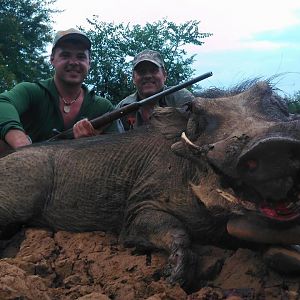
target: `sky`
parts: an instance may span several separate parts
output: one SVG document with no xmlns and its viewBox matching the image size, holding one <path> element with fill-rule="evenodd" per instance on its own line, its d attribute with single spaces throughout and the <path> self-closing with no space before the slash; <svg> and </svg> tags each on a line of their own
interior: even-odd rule
<svg viewBox="0 0 300 300">
<path fill-rule="evenodd" d="M 189 55 L 196 54 L 195 62 L 192 66 L 195 70 L 195 76 L 208 72 L 213 72 L 213 76 L 199 83 L 204 88 L 214 87 L 225 88 L 230 88 L 246 80 L 255 78 L 268 79 L 276 76 L 272 81 L 284 95 L 291 96 L 300 90 L 300 0 L 273 1 L 269 0 L 252 1 L 234 0 L 174 0 L 170 1 L 154 0 L 147 1 L 139 0 L 111 0 L 107 1 L 93 0 L 76 1 L 72 0 L 57 0 L 55 7 L 63 12 L 55 15 L 54 30 L 61 30 L 81 26 L 88 28 L 86 18 L 90 18 L 94 15 L 98 15 L 100 20 L 106 22 L 138 24 L 142 25 L 160 20 L 164 18 L 177 24 L 192 20 L 200 21 L 199 32 L 213 33 L 213 36 L 203 39 L 205 43 L 200 46 L 191 46 L 187 48 Z"/>
</svg>

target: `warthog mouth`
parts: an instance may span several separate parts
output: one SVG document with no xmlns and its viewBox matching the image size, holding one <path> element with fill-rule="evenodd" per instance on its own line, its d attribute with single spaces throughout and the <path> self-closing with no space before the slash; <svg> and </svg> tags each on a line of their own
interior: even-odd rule
<svg viewBox="0 0 300 300">
<path fill-rule="evenodd" d="M 271 219 L 272 219 L 280 221 L 291 221 L 300 218 L 300 201 L 295 202 L 289 201 L 283 201 L 279 203 L 268 203 L 266 202 L 261 204 L 259 208 L 260 212 L 265 216 Z"/>
<path fill-rule="evenodd" d="M 279 201 L 275 202 L 264 200 L 260 197 L 261 200 L 256 200 L 259 196 L 248 198 L 251 196 L 244 194 L 246 192 L 240 193 L 231 188 L 230 191 L 222 189 L 216 189 L 220 196 L 234 204 L 242 207 L 246 210 L 254 212 L 257 214 L 272 220 L 282 222 L 289 222 L 294 221 L 298 219 L 300 220 L 300 202 L 299 198 L 300 196 L 300 192 L 286 199 Z"/>
<path fill-rule="evenodd" d="M 300 219 L 300 140 L 297 139 L 278 136 L 270 136 L 251 143 L 244 149 L 236 161 L 232 161 L 231 168 L 233 175 L 224 168 L 226 170 L 221 170 L 220 164 L 214 162 L 214 157 L 213 155 L 207 159 L 213 171 L 219 178 L 219 187 L 216 191 L 222 198 L 232 203 L 235 209 L 240 206 L 240 212 L 244 210 L 252 211 L 260 215 L 272 220 L 286 223 L 295 220 Z M 213 147 L 204 152 L 205 146 L 200 147 L 194 144 L 183 133 L 182 137 L 186 144 L 202 153 L 209 152 Z M 193 186 L 193 189 L 195 193 L 202 202 L 206 198 L 201 190 L 205 189 Z M 204 201 L 206 206 L 210 206 L 209 201 Z M 220 154 L 216 156 L 220 160 Z M 203 185 L 210 185 L 208 182 Z"/>
<path fill-rule="evenodd" d="M 240 181 L 237 182 L 223 177 L 222 181 L 227 183 L 221 188 L 217 189 L 218 194 L 228 201 L 258 214 L 272 220 L 282 222 L 290 222 L 299 219 L 300 221 L 300 188 L 299 186 L 300 182 L 293 180 L 295 183 L 284 198 L 276 199 L 278 198 L 265 197 L 253 187 Z M 278 181 L 271 181 L 269 182 L 264 184 L 269 186 L 278 183 Z M 296 177 L 300 179 L 300 175 Z"/>
<path fill-rule="evenodd" d="M 257 211 L 262 215 L 270 219 L 278 221 L 292 221 L 300 218 L 300 143 L 298 140 L 283 138 L 273 137 L 257 142 L 240 156 L 237 166 L 238 173 L 241 181 L 233 187 L 239 198 L 254 203 Z"/>
</svg>

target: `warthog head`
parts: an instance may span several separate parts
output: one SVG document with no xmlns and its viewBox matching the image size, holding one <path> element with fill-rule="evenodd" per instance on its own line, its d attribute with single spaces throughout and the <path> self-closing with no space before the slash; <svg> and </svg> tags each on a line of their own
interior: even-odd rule
<svg viewBox="0 0 300 300">
<path fill-rule="evenodd" d="M 254 219 L 259 218 L 264 219 L 269 224 L 274 224 L 285 227 L 290 226 L 299 220 L 300 214 L 300 182 L 299 178 L 300 162 L 300 121 L 295 116 L 288 113 L 286 104 L 272 89 L 268 83 L 260 82 L 248 90 L 234 96 L 212 99 L 197 98 L 191 105 L 191 111 L 185 131 L 182 136 L 182 141 L 173 144 L 172 148 L 174 152 L 198 163 L 205 171 L 199 185 L 193 185 L 194 192 L 209 210 L 220 209 L 238 215 L 245 215 L 250 213 Z"/>
</svg>

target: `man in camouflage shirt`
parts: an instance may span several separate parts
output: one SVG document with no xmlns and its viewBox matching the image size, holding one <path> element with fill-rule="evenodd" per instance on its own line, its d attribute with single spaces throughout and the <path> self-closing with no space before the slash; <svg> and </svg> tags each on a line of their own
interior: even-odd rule
<svg viewBox="0 0 300 300">
<path fill-rule="evenodd" d="M 164 62 L 159 52 L 147 49 L 139 53 L 134 57 L 133 64 L 133 82 L 136 88 L 136 92 L 128 96 L 119 103 L 116 108 L 120 108 L 131 103 L 142 100 L 166 89 L 165 82 L 167 78 L 167 73 L 165 69 Z M 137 112 L 126 115 L 118 121 L 119 132 L 128 130 L 148 123 L 155 105 L 151 104 L 141 107 Z M 194 97 L 192 93 L 185 89 L 183 89 L 159 99 L 156 105 L 163 107 L 167 106 L 172 107 L 180 107 L 186 103 L 191 101 Z"/>
</svg>

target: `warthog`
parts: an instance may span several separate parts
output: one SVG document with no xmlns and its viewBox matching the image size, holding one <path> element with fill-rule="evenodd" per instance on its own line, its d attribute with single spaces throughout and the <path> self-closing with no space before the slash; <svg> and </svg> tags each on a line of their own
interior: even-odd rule
<svg viewBox="0 0 300 300">
<path fill-rule="evenodd" d="M 234 96 L 212 99 L 196 98 L 187 109 L 159 108 L 154 112 L 150 125 L 124 134 L 106 135 L 78 140 L 49 143 L 27 147 L 6 156 L 0 160 L 0 223 L 3 233 L 11 224 L 27 224 L 31 226 L 46 226 L 54 230 L 85 231 L 99 230 L 115 232 L 125 244 L 149 251 L 156 249 L 164 250 L 169 255 L 168 274 L 170 280 L 188 286 L 196 263 L 196 257 L 192 250 L 192 243 L 209 243 L 231 245 L 239 240 L 245 240 L 255 244 L 294 244 L 299 242 L 299 205 L 298 201 L 300 160 L 300 121 L 288 113 L 286 105 L 267 83 L 261 82 L 244 92 Z"/>
</svg>

